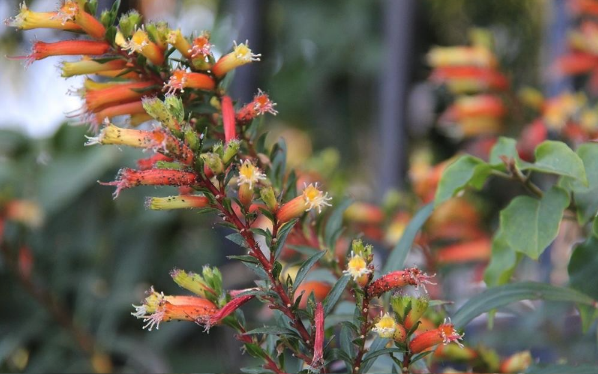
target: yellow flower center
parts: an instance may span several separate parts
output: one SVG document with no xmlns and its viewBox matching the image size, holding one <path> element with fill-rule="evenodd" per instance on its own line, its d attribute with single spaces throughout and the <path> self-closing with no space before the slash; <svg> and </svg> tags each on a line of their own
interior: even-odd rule
<svg viewBox="0 0 598 374">
<path fill-rule="evenodd" d="M 249 160 L 245 160 L 241 165 L 239 169 L 239 178 L 238 185 L 248 184 L 251 189 L 254 183 L 256 183 L 260 180 L 267 178 L 259 169 L 259 168 L 252 164 Z"/>
<path fill-rule="evenodd" d="M 378 333 L 380 337 L 385 338 L 389 338 L 393 336 L 396 328 L 396 322 L 393 317 L 392 318 L 387 312 L 379 321 L 372 330 L 377 333 Z"/>
</svg>

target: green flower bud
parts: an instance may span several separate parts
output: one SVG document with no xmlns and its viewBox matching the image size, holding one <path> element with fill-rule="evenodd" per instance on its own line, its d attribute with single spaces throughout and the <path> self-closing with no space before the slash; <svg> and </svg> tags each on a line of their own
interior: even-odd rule
<svg viewBox="0 0 598 374">
<path fill-rule="evenodd" d="M 361 239 L 355 239 L 352 243 L 352 251 L 354 254 L 359 256 L 365 259 L 367 259 L 371 256 L 373 248 L 373 246 L 371 245 L 364 245 Z"/>
<path fill-rule="evenodd" d="M 224 151 L 224 146 L 222 142 L 217 142 L 213 147 L 213 152 L 221 157 L 223 157 Z"/>
<path fill-rule="evenodd" d="M 237 139 L 232 139 L 227 143 L 226 148 L 224 151 L 223 158 L 223 162 L 228 165 L 233 158 L 238 152 L 240 147 L 240 141 Z"/>
<path fill-rule="evenodd" d="M 184 134 L 186 144 L 190 147 L 190 149 L 196 152 L 199 150 L 200 145 L 200 141 L 199 137 L 197 133 L 193 128 L 189 127 L 187 127 Z"/>
<path fill-rule="evenodd" d="M 260 195 L 262 199 L 268 208 L 269 209 L 273 212 L 277 210 L 278 206 L 278 202 L 275 196 L 274 189 L 270 186 L 266 187 L 265 187 L 260 190 Z"/>
<path fill-rule="evenodd" d="M 219 155 L 214 153 L 205 153 L 200 156 L 203 161 L 207 164 L 214 174 L 219 174 L 223 172 L 224 170 L 224 165 Z"/>
<path fill-rule="evenodd" d="M 411 329 L 426 311 L 429 304 L 429 298 L 425 296 L 399 295 L 391 296 L 391 305 L 396 314 L 407 329 Z"/>
<path fill-rule="evenodd" d="M 183 103 L 180 97 L 173 95 L 167 95 L 164 102 L 169 112 L 177 121 L 182 122 L 184 121 L 184 115 L 185 115 Z"/>
<path fill-rule="evenodd" d="M 122 15 L 119 21 L 119 28 L 124 37 L 130 37 L 134 32 L 141 22 L 141 15 L 137 11 L 133 10 L 133 11 Z"/>
<path fill-rule="evenodd" d="M 170 274 L 174 281 L 181 287 L 197 295 L 205 298 L 207 290 L 213 291 L 207 284 L 203 277 L 198 274 L 192 272 L 188 272 L 188 273 L 183 270 L 177 269 L 173 269 Z"/>
</svg>

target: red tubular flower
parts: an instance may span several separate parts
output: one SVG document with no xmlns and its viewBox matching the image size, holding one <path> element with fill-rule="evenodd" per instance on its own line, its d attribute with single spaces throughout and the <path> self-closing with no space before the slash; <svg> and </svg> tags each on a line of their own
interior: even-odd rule
<svg viewBox="0 0 598 374">
<path fill-rule="evenodd" d="M 323 359 L 324 335 L 324 312 L 323 307 L 321 302 L 318 302 L 316 306 L 314 321 L 315 328 L 314 347 L 314 353 L 311 364 L 311 368 L 317 371 L 324 364 Z"/>
<path fill-rule="evenodd" d="M 430 78 L 433 82 L 440 83 L 446 83 L 452 81 L 464 80 L 476 82 L 476 88 L 481 89 L 489 89 L 504 90 L 508 88 L 508 82 L 505 76 L 493 69 L 484 68 L 469 66 L 450 66 L 444 67 L 436 68 L 431 75 Z"/>
<path fill-rule="evenodd" d="M 222 116 L 224 129 L 225 139 L 225 143 L 227 143 L 231 140 L 236 138 L 236 134 L 235 113 L 231 98 L 228 95 L 223 96 L 221 101 L 222 111 Z"/>
<path fill-rule="evenodd" d="M 367 293 L 372 297 L 377 297 L 390 290 L 410 285 L 418 287 L 421 286 L 425 289 L 425 284 L 434 284 L 429 279 L 435 276 L 433 275 L 429 275 L 421 271 L 420 269 L 415 267 L 411 268 L 408 268 L 404 270 L 396 271 L 387 274 L 378 279 L 370 284 L 367 289 Z"/>
<path fill-rule="evenodd" d="M 238 296 L 234 298 L 223 307 L 216 313 L 205 318 L 201 318 L 196 320 L 197 323 L 205 325 L 205 326 L 208 331 L 210 327 L 219 323 L 226 317 L 228 316 L 241 306 L 256 296 L 254 295 L 246 295 L 244 296 Z"/>
<path fill-rule="evenodd" d="M 77 55 L 103 55 L 111 49 L 109 43 L 98 41 L 72 40 L 66 40 L 53 43 L 47 43 L 39 41 L 34 43 L 31 54 L 24 56 L 13 57 L 16 59 L 26 59 L 28 64 L 52 56 Z"/>
<path fill-rule="evenodd" d="M 598 56 L 584 52 L 573 52 L 558 58 L 555 65 L 555 69 L 558 74 L 569 75 L 575 75 L 588 73 L 598 66 Z"/>
<path fill-rule="evenodd" d="M 155 164 L 160 161 L 170 162 L 174 161 L 174 159 L 165 155 L 160 153 L 157 153 L 148 158 L 142 159 L 137 160 L 137 165 L 140 171 L 141 170 L 146 170 L 154 168 Z"/>
<path fill-rule="evenodd" d="M 436 329 L 428 331 L 418 335 L 410 342 L 409 346 L 411 353 L 420 353 L 434 346 L 442 343 L 446 345 L 454 341 L 460 347 L 464 346 L 459 342 L 465 334 L 458 334 L 453 325 L 449 319 L 445 319 L 445 322 Z"/>
<path fill-rule="evenodd" d="M 188 186 L 196 184 L 196 175 L 193 173 L 176 170 L 162 169 L 152 169 L 142 171 L 126 168 L 120 170 L 116 181 L 104 183 L 100 182 L 101 185 L 116 186 L 117 188 L 113 195 L 114 198 L 117 198 L 121 190 L 144 185 L 151 185 L 156 186 L 160 185 L 165 186 Z"/>
<path fill-rule="evenodd" d="M 147 89 L 155 83 L 149 82 L 136 82 L 134 83 L 120 84 L 107 88 L 95 90 L 87 90 L 85 94 L 86 108 L 92 112 L 96 112 L 113 105 L 136 101 L 149 94 L 151 92 L 139 92 L 135 90 Z"/>
<path fill-rule="evenodd" d="M 177 91 L 184 92 L 184 88 L 189 88 L 203 90 L 213 90 L 215 87 L 215 81 L 208 75 L 201 73 L 187 72 L 183 70 L 175 70 L 169 79 L 168 83 L 165 83 L 164 88 L 167 88 L 166 94 L 173 94 Z"/>
</svg>

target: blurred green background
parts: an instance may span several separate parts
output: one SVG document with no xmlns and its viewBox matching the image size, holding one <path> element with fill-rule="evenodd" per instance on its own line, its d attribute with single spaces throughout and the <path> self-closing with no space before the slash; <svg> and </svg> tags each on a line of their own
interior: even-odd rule
<svg viewBox="0 0 598 374">
<path fill-rule="evenodd" d="M 37 201 L 44 211 L 44 224 L 32 229 L 14 224 L 7 224 L 4 245 L 14 259 L 22 245 L 29 247 L 33 256 L 32 286 L 20 282 L 5 257 L 0 263 L 0 371 L 23 372 L 83 372 L 108 369 L 120 372 L 235 372 L 249 360 L 227 328 L 213 328 L 207 336 L 201 327 L 188 323 L 163 324 L 159 331 L 142 331 L 142 323 L 129 315 L 151 284 L 164 293 L 179 293 L 168 272 L 175 267 L 197 272 L 204 263 L 221 267 L 228 288 L 251 286 L 252 275 L 241 265 L 228 263 L 224 257 L 240 250 L 224 239 L 225 230 L 213 225 L 213 217 L 192 212 L 149 212 L 144 207 L 144 197 L 172 194 L 168 189 L 138 188 L 125 191 L 113 202 L 110 188 L 97 185 L 97 181 L 112 181 L 120 167 L 133 165 L 142 152 L 116 147 L 83 148 L 86 126 L 64 125 L 65 112 L 76 109 L 80 99 L 65 94 L 78 81 L 58 78 L 57 59 L 46 59 L 24 70 L 17 61 L 2 61 L 0 108 L 0 193 L 2 199 L 19 198 Z M 395 121 L 407 138 L 400 149 L 394 149 L 405 163 L 411 150 L 430 143 L 440 159 L 455 152 L 459 144 L 436 133 L 431 127 L 438 104 L 425 80 L 429 71 L 423 59 L 430 46 L 467 43 L 470 26 L 488 27 L 495 36 L 498 54 L 518 85 L 538 84 L 547 53 L 544 32 L 550 22 L 549 1 L 431 0 L 414 2 L 409 44 L 400 61 L 387 61 L 395 35 L 389 35 L 383 21 L 390 1 L 329 0 L 325 1 L 123 1 L 123 10 L 136 6 L 150 19 L 164 19 L 188 32 L 211 29 L 217 49 L 225 52 L 233 40 L 250 39 L 250 44 L 262 57 L 262 62 L 239 70 L 233 90 L 241 101 L 248 101 L 259 86 L 278 103 L 279 116 L 267 120 L 276 135 L 283 132 L 300 157 L 308 157 L 311 149 L 336 148 L 340 151 L 341 172 L 352 195 L 371 201 L 381 201 L 377 177 L 389 170 L 380 169 L 383 152 L 378 141 L 386 135 L 381 127 L 382 83 L 393 64 L 407 64 L 408 79 L 403 88 L 407 107 Z M 531 346 L 553 347 L 546 357 L 554 358 L 554 350 L 581 362 L 596 350 L 586 337 L 569 346 L 554 347 L 551 325 L 537 326 L 551 317 L 530 313 L 518 338 L 499 331 L 473 339 L 512 350 Z M 4 27 L 0 33 L 2 54 L 13 55 L 25 54 L 32 39 L 53 40 L 64 36 L 54 32 L 19 32 Z M 0 8 L 4 18 L 17 13 L 17 1 L 3 1 Z M 31 10 L 53 9 L 56 1 L 27 1 Z M 261 323 L 258 303 L 250 303 L 246 309 L 249 319 Z M 90 342 L 94 355 L 82 348 L 81 341 Z M 402 183 L 405 172 L 402 168 L 395 183 Z M 66 318 L 74 324 L 61 325 L 59 321 Z"/>
</svg>

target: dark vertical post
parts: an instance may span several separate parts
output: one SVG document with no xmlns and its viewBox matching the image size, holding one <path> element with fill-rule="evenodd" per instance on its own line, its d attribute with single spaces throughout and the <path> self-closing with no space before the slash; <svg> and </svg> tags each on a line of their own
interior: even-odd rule
<svg viewBox="0 0 598 374">
<path fill-rule="evenodd" d="M 416 0 L 383 0 L 382 9 L 384 20 L 384 65 L 381 71 L 380 84 L 380 154 L 378 191 L 380 196 L 390 189 L 403 186 L 406 172 L 406 140 L 405 123 L 406 103 L 412 59 L 412 40 L 414 35 Z"/>
<path fill-rule="evenodd" d="M 249 45 L 254 53 L 260 53 L 264 54 L 264 32 L 265 28 L 264 19 L 264 15 L 267 5 L 267 0 L 239 0 L 230 2 L 235 19 L 235 24 L 238 25 L 238 43 L 249 41 Z M 234 98 L 244 103 L 251 101 L 254 95 L 257 90 L 260 79 L 260 64 L 249 64 L 236 70 L 234 79 L 232 84 L 231 91 Z"/>
</svg>

